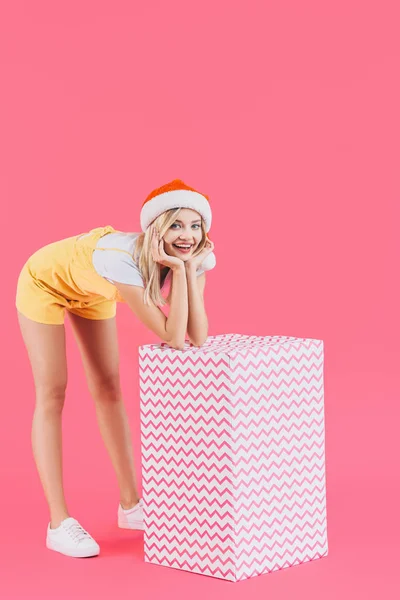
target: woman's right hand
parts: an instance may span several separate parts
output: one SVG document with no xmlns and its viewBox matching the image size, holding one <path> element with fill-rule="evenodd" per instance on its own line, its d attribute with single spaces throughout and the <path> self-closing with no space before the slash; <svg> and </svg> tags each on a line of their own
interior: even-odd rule
<svg viewBox="0 0 400 600">
<path fill-rule="evenodd" d="M 156 231 L 155 227 L 152 224 L 152 228 L 151 237 L 152 235 L 151 245 L 153 260 L 159 263 L 164 266 L 174 269 L 184 266 L 184 261 L 177 257 L 171 256 L 165 253 L 164 248 L 164 244 L 163 240 Z"/>
</svg>

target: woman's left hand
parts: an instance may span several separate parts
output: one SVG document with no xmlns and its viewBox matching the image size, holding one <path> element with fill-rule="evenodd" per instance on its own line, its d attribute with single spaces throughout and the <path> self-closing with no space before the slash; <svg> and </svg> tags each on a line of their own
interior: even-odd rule
<svg viewBox="0 0 400 600">
<path fill-rule="evenodd" d="M 206 245 L 200 254 L 184 262 L 186 268 L 190 267 L 196 269 L 201 265 L 204 260 L 214 249 L 214 244 L 211 240 L 207 239 Z"/>
</svg>

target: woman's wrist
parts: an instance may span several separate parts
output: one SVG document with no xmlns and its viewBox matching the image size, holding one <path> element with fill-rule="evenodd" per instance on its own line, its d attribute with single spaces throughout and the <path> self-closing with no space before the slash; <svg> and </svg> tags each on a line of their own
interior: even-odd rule
<svg viewBox="0 0 400 600">
<path fill-rule="evenodd" d="M 182 260 L 180 265 L 173 265 L 171 268 L 171 269 L 174 273 L 177 272 L 185 272 L 185 266 Z"/>
<path fill-rule="evenodd" d="M 188 271 L 193 271 L 195 272 L 197 270 L 197 266 L 195 264 L 190 262 L 191 261 L 186 261 L 185 264 L 185 270 Z"/>
</svg>

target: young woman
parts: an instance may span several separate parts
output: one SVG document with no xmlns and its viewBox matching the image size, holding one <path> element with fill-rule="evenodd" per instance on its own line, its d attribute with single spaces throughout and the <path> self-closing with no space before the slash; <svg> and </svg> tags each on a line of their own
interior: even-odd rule
<svg viewBox="0 0 400 600">
<path fill-rule="evenodd" d="M 207 237 L 211 224 L 211 210 L 208 198 L 178 179 L 151 192 L 143 204 L 140 216 L 142 233 L 127 233 L 115 230 L 112 226 L 99 227 L 85 233 L 48 244 L 34 253 L 24 265 L 18 278 L 16 306 L 21 331 L 31 364 L 36 392 L 36 401 L 32 427 L 32 444 L 35 461 L 50 511 L 46 542 L 48 548 L 69 556 L 82 557 L 99 555 L 99 545 L 68 511 L 62 483 L 62 449 L 61 420 L 67 383 L 64 318 L 67 311 L 80 350 L 90 393 L 94 400 L 99 428 L 116 474 L 120 492 L 120 500 L 117 514 L 119 527 L 143 530 L 143 501 L 138 495 L 129 428 L 120 386 L 116 319 L 116 302 L 125 302 L 145 325 L 173 348 L 183 349 L 186 335 L 197 347 L 205 342 L 208 332 L 208 323 L 204 305 L 205 271 L 215 267 L 214 245 Z M 166 301 L 160 293 L 168 277 L 170 281 L 170 291 Z M 168 319 L 158 307 L 170 304 Z"/>
</svg>

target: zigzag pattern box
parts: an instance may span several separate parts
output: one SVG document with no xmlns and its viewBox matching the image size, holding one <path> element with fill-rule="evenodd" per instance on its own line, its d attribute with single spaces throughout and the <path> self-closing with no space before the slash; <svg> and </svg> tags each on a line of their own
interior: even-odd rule
<svg viewBox="0 0 400 600">
<path fill-rule="evenodd" d="M 144 558 L 146 562 L 233 581 L 241 580 L 326 556 L 328 552 L 326 508 L 323 356 L 323 341 L 290 337 L 264 337 L 236 334 L 210 336 L 200 348 L 186 342 L 184 350 L 176 350 L 163 343 L 139 346 L 139 369 L 142 459 L 142 495 L 144 503 Z"/>
</svg>

